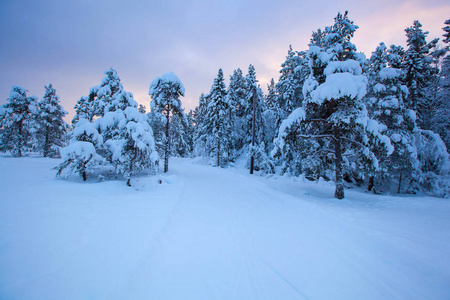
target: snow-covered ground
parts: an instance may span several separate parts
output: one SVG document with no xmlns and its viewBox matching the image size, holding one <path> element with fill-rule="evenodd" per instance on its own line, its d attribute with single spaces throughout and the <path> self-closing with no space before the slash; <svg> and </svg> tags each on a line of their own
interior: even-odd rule
<svg viewBox="0 0 450 300">
<path fill-rule="evenodd" d="M 127 187 L 123 179 L 98 182 L 96 175 L 84 183 L 76 174 L 68 179 L 55 178 L 54 168 L 60 161 L 35 157 L 12 158 L 4 154 L 0 160 L 0 299 L 271 299 L 450 299 L 450 200 L 424 197 L 376 196 L 353 190 L 346 190 L 346 199 L 340 201 L 332 198 L 334 189 L 333 184 L 304 182 L 297 178 L 250 176 L 245 170 L 213 168 L 185 159 L 171 159 L 168 175 L 142 175 L 132 180 L 133 188 Z"/>
</svg>

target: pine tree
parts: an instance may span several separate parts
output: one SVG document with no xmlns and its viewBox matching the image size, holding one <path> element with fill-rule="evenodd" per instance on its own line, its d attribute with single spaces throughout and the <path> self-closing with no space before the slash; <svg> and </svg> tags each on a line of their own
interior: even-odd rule
<svg viewBox="0 0 450 300">
<path fill-rule="evenodd" d="M 447 149 L 450 149 L 450 56 L 448 55 L 443 58 L 441 69 L 439 76 L 439 84 L 437 97 L 438 99 L 436 107 L 436 112 L 433 119 L 433 125 L 432 130 L 439 134 L 446 145 Z M 443 42 L 446 42 L 445 50 L 449 51 L 450 35 L 450 19 L 445 21 L 446 26 L 443 28 L 444 32 L 444 38 Z"/>
<path fill-rule="evenodd" d="M 176 115 L 183 116 L 184 112 L 179 97 L 184 95 L 185 89 L 180 79 L 173 73 L 167 73 L 154 79 L 150 85 L 149 94 L 152 99 L 150 106 L 151 106 L 151 110 L 166 117 L 165 137 L 164 146 L 164 172 L 168 172 L 169 159 L 170 155 L 170 115 Z"/>
<path fill-rule="evenodd" d="M 219 69 L 217 77 L 215 79 L 208 96 L 210 98 L 203 126 L 203 131 L 207 132 L 206 139 L 206 143 L 210 148 L 210 153 L 215 153 L 216 161 L 216 165 L 219 167 L 225 164 L 230 159 L 232 148 L 231 142 L 232 138 L 232 124 L 228 118 L 228 113 L 230 108 L 226 96 L 226 89 L 222 69 Z"/>
<path fill-rule="evenodd" d="M 418 179 L 419 167 L 414 135 L 417 129 L 415 123 L 416 119 L 415 112 L 406 108 L 404 103 L 408 94 L 407 87 L 400 82 L 404 76 L 403 70 L 391 66 L 399 66 L 397 56 L 392 55 L 392 51 L 388 52 L 387 48 L 382 42 L 371 56 L 368 77 L 369 75 L 369 85 L 367 97 L 367 105 L 370 116 L 378 122 L 386 127 L 384 134 L 389 137 L 394 148 L 393 153 L 386 157 L 386 150 L 382 145 L 372 144 L 371 149 L 379 159 L 379 166 L 376 173 L 381 183 L 376 190 L 387 189 L 392 181 L 398 180 L 398 186 L 396 190 L 400 193 L 402 182 L 410 182 L 409 190 L 414 190 Z M 369 190 L 371 190 L 375 184 L 374 177 L 375 170 L 370 170 L 370 175 Z M 400 49 L 393 45 L 390 49 Z"/>
<path fill-rule="evenodd" d="M 227 97 L 229 105 L 229 117 L 234 125 L 233 132 L 234 132 L 235 140 L 231 142 L 233 143 L 233 148 L 237 151 L 241 150 L 245 144 L 244 138 L 246 135 L 246 129 L 247 123 L 246 114 L 248 110 L 247 91 L 247 81 L 241 69 L 239 68 L 233 71 L 233 75 L 230 76 L 230 83 L 227 89 Z"/>
<path fill-rule="evenodd" d="M 425 91 L 426 86 L 430 83 L 437 70 L 432 65 L 433 59 L 430 52 L 431 49 L 436 46 L 438 39 L 435 39 L 428 44 L 426 40 L 428 33 L 423 31 L 420 22 L 416 20 L 413 25 L 405 30 L 407 38 L 408 49 L 406 50 L 405 57 L 403 64 L 403 69 L 405 73 L 405 83 L 409 90 L 409 94 L 406 102 L 407 106 L 418 114 L 418 124 L 422 127 L 429 116 L 427 111 L 430 106 Z"/>
<path fill-rule="evenodd" d="M 85 182 L 87 179 L 87 174 L 92 173 L 97 166 L 103 164 L 104 160 L 98 153 L 103 147 L 103 138 L 98 132 L 96 124 L 92 123 L 85 119 L 79 119 L 73 131 L 71 132 L 72 138 L 67 147 L 61 149 L 61 157 L 63 161 L 60 165 L 56 167 L 57 171 L 56 177 L 62 175 L 66 177 L 70 176 L 73 172 L 78 172 Z"/>
<path fill-rule="evenodd" d="M 2 106 L 2 111 L 0 115 L 0 151 L 3 152 L 10 151 L 13 156 L 18 157 L 22 156 L 24 152 L 33 148 L 32 142 L 34 138 L 33 133 L 36 129 L 36 117 L 39 113 L 37 101 L 37 97 L 31 97 L 27 96 L 27 90 L 18 86 L 14 86 L 11 91 L 8 99 L 8 103 Z"/>
<path fill-rule="evenodd" d="M 265 97 L 265 105 L 266 109 L 263 113 L 263 120 L 265 136 L 265 141 L 267 149 L 273 149 L 273 141 L 276 137 L 277 131 L 281 122 L 282 121 L 280 117 L 284 113 L 280 113 L 280 109 L 278 106 L 278 99 L 279 95 L 277 93 L 274 81 L 272 77 L 270 84 L 268 86 L 268 93 Z"/>
<path fill-rule="evenodd" d="M 246 120 L 245 129 L 246 129 L 244 142 L 248 145 L 252 143 L 253 128 L 254 126 L 255 137 L 255 141 L 258 143 L 264 142 L 265 138 L 263 119 L 262 115 L 265 110 L 264 101 L 264 97 L 261 89 L 257 83 L 258 81 L 256 78 L 256 72 L 254 66 L 250 64 L 246 78 L 246 108 L 244 114 Z"/>
<path fill-rule="evenodd" d="M 278 101 L 278 106 L 283 115 L 280 116 L 280 120 L 284 119 L 288 115 L 295 109 L 301 106 L 303 99 L 302 88 L 305 80 L 309 73 L 309 68 L 307 64 L 308 59 L 305 59 L 306 52 L 297 52 L 293 51 L 292 46 L 289 46 L 288 54 L 285 61 L 281 66 L 280 75 L 278 82 L 276 85 L 276 89 L 279 96 Z"/>
<path fill-rule="evenodd" d="M 56 95 L 56 91 L 50 83 L 48 86 L 45 86 L 45 95 L 39 103 L 40 112 L 39 119 L 39 127 L 38 134 L 41 146 L 40 149 L 42 149 L 44 157 L 50 156 L 51 157 L 59 154 L 59 147 L 64 147 L 64 138 L 69 129 L 69 125 L 62 119 L 67 113 L 60 104 L 58 95 Z"/>
<path fill-rule="evenodd" d="M 104 142 L 105 147 L 108 151 L 108 159 L 114 166 L 117 173 L 122 173 L 127 180 L 127 185 L 131 187 L 131 177 L 145 169 L 154 169 L 159 159 L 159 157 L 155 149 L 155 143 L 152 130 L 149 124 L 147 115 L 141 113 L 134 107 L 129 106 L 123 110 L 118 110 L 106 113 L 104 117 L 96 121 L 98 127 L 106 128 L 111 127 L 115 129 L 116 134 Z"/>
<path fill-rule="evenodd" d="M 194 121 L 195 127 L 194 131 L 193 152 L 195 156 L 207 156 L 207 140 L 208 132 L 206 132 L 206 128 L 205 124 L 207 120 L 206 117 L 208 114 L 208 108 L 210 99 L 208 95 L 205 96 L 203 92 L 199 98 L 199 105 L 195 108 L 194 113 Z"/>
<path fill-rule="evenodd" d="M 370 134 L 379 138 L 386 147 L 391 147 L 389 139 L 379 134 L 379 125 L 368 117 L 366 108 L 362 100 L 366 93 L 367 78 L 362 75 L 361 61 L 362 57 L 356 51 L 356 47 L 350 41 L 358 27 L 347 16 L 347 12 L 343 15 L 339 13 L 335 19 L 334 25 L 326 28 L 326 35 L 324 39 L 324 47 L 310 46 L 307 56 L 310 60 L 310 75 L 303 88 L 304 95 L 303 106 L 293 111 L 287 119 L 281 124 L 278 137 L 275 142 L 276 146 L 273 153 L 278 156 L 287 153 L 292 156 L 297 155 L 302 159 L 296 159 L 302 172 L 306 173 L 310 170 L 320 171 L 319 176 L 329 176 L 330 167 L 334 164 L 334 169 L 336 186 L 335 197 L 341 200 L 344 196 L 343 169 L 347 155 L 360 156 L 372 165 L 378 164 L 376 158 L 370 150 L 368 142 Z"/>
<path fill-rule="evenodd" d="M 254 169 L 257 170 L 263 169 L 264 171 L 272 173 L 274 171 L 273 164 L 267 155 L 268 150 L 266 148 L 267 143 L 264 119 L 264 112 L 266 111 L 264 97 L 261 89 L 257 83 L 256 74 L 254 66 L 250 64 L 246 80 L 246 88 L 247 92 L 246 97 L 248 105 L 244 115 L 246 119 L 244 141 L 248 146 L 247 157 L 248 155 L 248 164 L 250 168 L 250 172 L 252 175 Z"/>
</svg>

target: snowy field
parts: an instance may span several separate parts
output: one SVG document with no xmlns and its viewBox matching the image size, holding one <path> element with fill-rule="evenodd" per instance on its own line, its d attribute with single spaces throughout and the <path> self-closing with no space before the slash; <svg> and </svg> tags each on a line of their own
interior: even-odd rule
<svg viewBox="0 0 450 300">
<path fill-rule="evenodd" d="M 185 159 L 171 159 L 169 175 L 142 175 L 132 180 L 133 188 L 127 187 L 123 179 L 100 181 L 92 175 L 85 184 L 77 174 L 68 179 L 56 178 L 54 168 L 60 161 L 38 157 L 13 158 L 2 154 L 0 162 L 0 299 L 279 299 L 450 299 L 450 200 L 419 196 L 375 196 L 353 190 L 346 190 L 346 199 L 340 201 L 333 198 L 334 186 L 326 182 L 310 183 L 297 178 L 249 176 L 245 170 L 213 168 Z"/>
</svg>

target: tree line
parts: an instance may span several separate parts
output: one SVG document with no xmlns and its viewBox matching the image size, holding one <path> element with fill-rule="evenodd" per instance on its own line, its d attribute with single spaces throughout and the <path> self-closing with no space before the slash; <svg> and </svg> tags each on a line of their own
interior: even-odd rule
<svg viewBox="0 0 450 300">
<path fill-rule="evenodd" d="M 92 88 L 87 97 L 81 97 L 75 107 L 76 112 L 70 132 L 61 118 L 66 114 L 58 104 L 58 99 L 51 85 L 40 103 L 34 97 L 27 97 L 24 89 L 14 86 L 7 104 L 3 106 L 0 115 L 0 150 L 19 156 L 27 149 L 42 151 L 45 157 L 57 154 L 59 149 L 64 162 L 58 167 L 58 174 L 68 175 L 77 171 L 84 179 L 97 165 L 110 164 L 130 182 L 131 177 L 144 169 L 156 169 L 160 159 L 164 157 L 164 172 L 169 170 L 169 156 L 201 156 L 209 159 L 212 164 L 221 167 L 232 165 L 240 158 L 246 159 L 248 167 L 262 173 L 288 174 L 314 180 L 322 179 L 336 181 L 335 198 L 342 199 L 346 185 L 366 186 L 373 193 L 426 191 L 439 196 L 448 196 L 450 168 L 448 150 L 450 143 L 450 58 L 447 54 L 450 37 L 450 20 L 445 21 L 443 47 L 439 46 L 437 38 L 427 42 L 428 32 L 424 31 L 419 21 L 405 29 L 407 48 L 381 43 L 368 59 L 351 41 L 358 28 L 346 13 L 336 15 L 333 25 L 313 31 L 308 50 L 296 51 L 289 47 L 286 60 L 282 63 L 278 82 L 272 79 L 265 95 L 258 83 L 254 66 L 250 65 L 245 76 L 241 69 L 234 70 L 226 87 L 222 68 L 218 72 L 208 93 L 202 94 L 195 109 L 185 114 L 179 98 L 184 95 L 184 85 L 174 73 L 167 73 L 155 79 L 150 85 L 149 93 L 151 100 L 149 113 L 133 99 L 133 94 L 125 91 L 115 70 L 109 69 L 100 85 Z M 49 114 L 47 110 L 60 111 L 58 116 Z M 69 145 L 62 148 L 65 141 Z"/>
</svg>

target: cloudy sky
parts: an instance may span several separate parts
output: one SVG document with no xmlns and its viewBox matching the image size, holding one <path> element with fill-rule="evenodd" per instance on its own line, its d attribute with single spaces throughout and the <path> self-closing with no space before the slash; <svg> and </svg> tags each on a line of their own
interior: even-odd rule
<svg viewBox="0 0 450 300">
<path fill-rule="evenodd" d="M 405 46 L 404 28 L 411 26 L 416 19 L 422 23 L 424 29 L 430 32 L 428 40 L 442 36 L 444 21 L 450 18 L 450 4 L 448 0 L 396 1 L 386 0 L 368 1 L 296 0 L 227 1 L 205 0 L 184 1 L 166 0 L 100 0 L 28 0 L 0 0 L 0 104 L 6 103 L 12 85 L 19 85 L 29 90 L 29 94 L 43 97 L 45 84 L 53 83 L 64 107 L 69 112 L 68 121 L 74 116 L 73 106 L 79 98 L 87 95 L 90 88 L 101 83 L 105 71 L 111 67 L 116 69 L 126 90 L 132 92 L 139 103 L 149 106 L 148 86 L 154 78 L 170 71 L 176 73 L 186 87 L 186 96 L 182 101 L 187 110 L 196 107 L 201 92 L 208 92 L 220 67 L 228 78 L 235 68 L 241 68 L 246 74 L 249 63 L 256 67 L 257 77 L 264 89 L 271 77 L 278 79 L 280 66 L 284 59 L 290 44 L 297 50 L 306 50 L 312 31 L 332 24 L 337 12 L 349 11 L 349 17 L 360 27 L 353 41 L 359 50 L 368 56 L 380 42 Z"/>
</svg>

